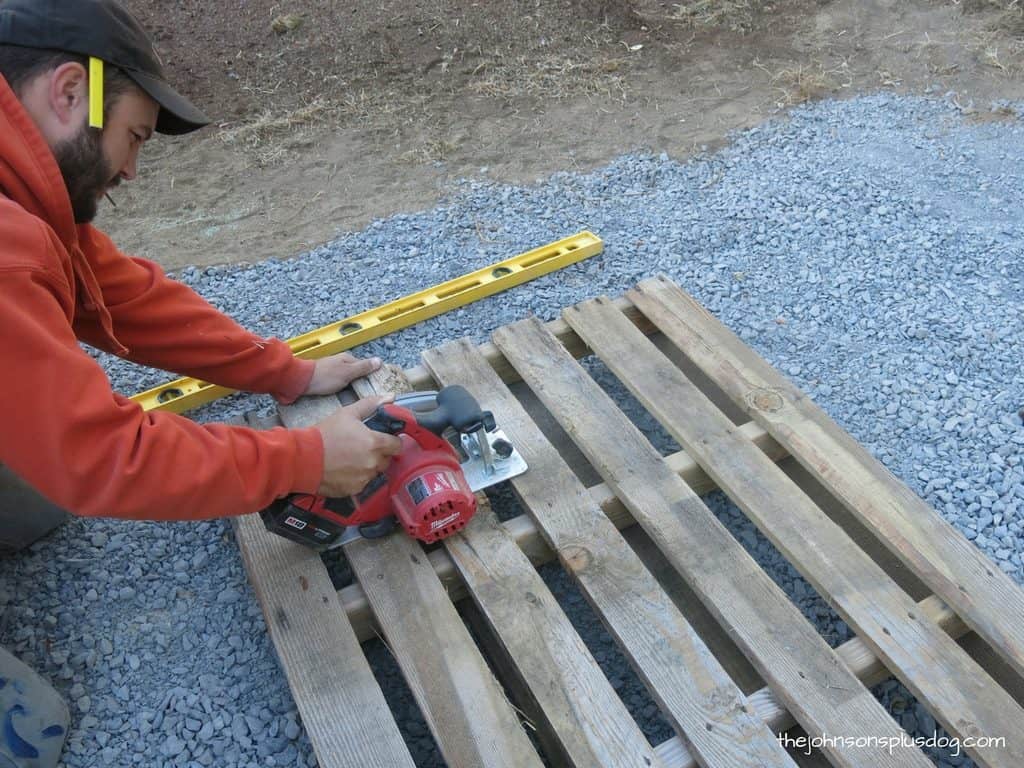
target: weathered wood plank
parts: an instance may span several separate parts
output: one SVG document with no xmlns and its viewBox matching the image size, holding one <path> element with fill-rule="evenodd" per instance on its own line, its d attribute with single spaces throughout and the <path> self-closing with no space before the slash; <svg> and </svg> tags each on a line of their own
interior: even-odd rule
<svg viewBox="0 0 1024 768">
<path fill-rule="evenodd" d="M 855 637 L 839 647 L 837 653 L 851 670 L 869 687 L 889 676 L 888 671 L 861 639 Z M 343 607 L 361 642 L 378 635 L 362 588 L 355 583 L 338 591 Z M 526 515 L 501 523 L 536 565 L 555 557 Z M 754 709 L 775 732 L 782 732 L 797 723 L 778 701 L 768 687 L 748 695 L 748 700 Z M 969 631 L 957 615 L 933 596 L 918 602 L 918 609 L 956 639 Z M 427 556 L 454 601 L 463 598 L 469 594 L 446 550 L 436 549 Z M 666 457 L 667 461 L 690 486 L 703 493 L 717 487 L 683 451 Z M 616 527 L 621 528 L 635 524 L 632 515 L 616 499 L 604 483 L 588 489 L 596 504 L 603 506 Z M 655 748 L 668 768 L 692 768 L 697 765 L 686 746 L 677 735 Z M 770 454 L 774 451 L 780 459 L 787 454 L 757 425 L 751 422 L 740 427 L 740 431 Z M 282 425 L 278 416 L 274 415 L 253 425 L 263 429 Z"/>
<path fill-rule="evenodd" d="M 854 637 L 836 649 L 837 654 L 866 687 L 870 687 L 891 676 L 888 670 L 861 639 Z M 783 706 L 770 688 L 764 687 L 749 695 L 748 699 L 754 711 L 777 733 L 784 732 L 798 723 Z M 929 596 L 918 603 L 918 610 L 941 627 L 954 639 L 969 633 L 969 629 L 958 616 L 935 596 Z M 696 764 L 683 742 L 676 736 L 659 745 L 656 749 L 669 768 L 694 768 Z"/>
<path fill-rule="evenodd" d="M 531 690 L 479 607 L 471 600 L 463 600 L 458 606 L 459 612 L 504 688 L 520 715 L 525 727 L 532 733 L 549 768 L 574 768 L 573 764 L 547 719 Z"/>
<path fill-rule="evenodd" d="M 776 695 L 809 733 L 899 739 L 902 732 L 863 685 L 687 485 L 666 464 L 651 445 L 539 321 L 528 320 L 496 330 L 493 337 L 496 344 L 579 447 L 717 619 L 723 624 Z M 830 759 L 842 766 L 930 766 L 930 761 L 917 748 L 873 746 L 856 748 L 845 742 L 826 746 Z"/>
<path fill-rule="evenodd" d="M 924 502 L 806 396 L 682 290 L 665 277 L 644 281 L 628 297 L 688 356 L 727 393 L 735 403 L 775 437 L 810 472 L 815 476 L 908 567 L 956 611 L 1023 676 L 1024 666 L 1024 591 L 930 506 Z"/>
<path fill-rule="evenodd" d="M 550 726 L 572 763 L 580 768 L 588 766 L 662 766 L 660 761 L 540 576 L 498 522 L 488 505 L 482 505 L 475 519 L 460 533 L 445 542 L 475 601 L 535 697 Z"/>
<path fill-rule="evenodd" d="M 749 709 L 744 697 L 663 590 L 482 355 L 466 340 L 425 352 L 422 358 L 435 378 L 443 384 L 461 384 L 476 395 L 484 407 L 494 412 L 497 422 L 525 458 L 531 470 L 512 481 L 518 495 L 528 509 L 549 546 L 558 551 L 561 560 L 579 584 L 678 732 L 685 734 L 691 750 L 700 756 L 703 765 L 794 765 L 773 734 Z"/>
<path fill-rule="evenodd" d="M 501 353 L 493 343 L 486 342 L 478 346 L 481 352 L 503 380 L 507 383 L 513 383 L 520 380 L 518 373 L 504 358 Z M 558 338 L 575 357 L 580 357 L 587 353 L 585 346 L 563 319 L 559 317 L 546 323 L 546 327 Z M 646 334 L 652 333 L 655 329 L 648 319 L 623 296 L 615 300 L 616 306 Z M 404 375 L 408 383 L 412 388 L 420 390 L 434 388 L 433 378 L 425 366 L 421 365 L 404 370 Z"/>
<path fill-rule="evenodd" d="M 364 768 L 371 765 L 413 768 L 413 762 L 334 589 L 319 555 L 306 548 L 266 532 L 257 514 L 234 519 L 234 527 L 249 579 L 260 603 L 270 635 L 318 761 L 323 768 Z"/>
<path fill-rule="evenodd" d="M 533 694 L 553 734 L 557 737 L 568 759 L 581 768 L 596 766 L 645 768 L 662 764 L 531 562 L 495 518 L 484 494 L 478 494 L 479 512 L 465 529 L 443 542 L 473 598 Z M 377 391 L 401 392 L 409 389 L 400 370 L 387 368 L 370 378 Z M 404 538 L 400 535 L 388 537 L 387 541 Z"/>
<path fill-rule="evenodd" d="M 356 540 L 346 545 L 345 554 L 361 586 L 445 759 L 454 766 L 540 767 L 540 760 L 522 729 L 516 715 L 458 615 L 420 545 L 403 534 L 375 540 Z M 290 427 L 310 426 L 340 407 L 336 397 L 304 398 L 296 404 L 279 408 L 283 423 Z M 347 730 L 347 724 L 337 723 L 335 729 Z M 364 765 L 387 764 L 371 762 Z"/>
<path fill-rule="evenodd" d="M 940 628 L 915 612 L 916 603 L 766 456 L 737 434 L 734 424 L 607 299 L 594 299 L 564 310 L 563 316 L 613 372 L 790 561 L 830 603 L 949 731 L 963 739 L 980 735 L 1001 736 L 1013 733 L 1024 721 L 1024 710 Z M 1024 766 L 1024 741 L 1008 740 L 1004 747 L 976 746 L 967 750 L 983 766 Z"/>
</svg>

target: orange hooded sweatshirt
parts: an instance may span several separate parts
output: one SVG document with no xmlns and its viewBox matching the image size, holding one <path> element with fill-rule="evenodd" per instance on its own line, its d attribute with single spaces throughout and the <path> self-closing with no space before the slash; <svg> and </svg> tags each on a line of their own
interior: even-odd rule
<svg viewBox="0 0 1024 768">
<path fill-rule="evenodd" d="M 112 389 L 104 370 L 78 345 L 78 340 L 133 361 L 241 390 L 268 393 L 287 403 L 299 397 L 313 376 L 313 362 L 296 359 L 285 342 L 261 338 L 244 330 L 182 283 L 167 278 L 155 263 L 121 254 L 108 237 L 90 225 L 75 225 L 66 187 L 50 148 L 4 78 L 0 75 L 0 350 L 4 380 L 0 406 L 0 460 L 58 505 L 78 515 L 168 520 L 202 519 L 253 512 L 290 492 L 315 492 L 322 478 L 323 442 L 316 428 L 261 431 L 225 425 L 200 425 L 175 414 L 146 411 Z"/>
</svg>

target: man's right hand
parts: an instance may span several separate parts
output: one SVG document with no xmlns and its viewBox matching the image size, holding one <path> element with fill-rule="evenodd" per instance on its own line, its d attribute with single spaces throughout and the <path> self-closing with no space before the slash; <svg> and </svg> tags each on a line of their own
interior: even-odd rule
<svg viewBox="0 0 1024 768">
<path fill-rule="evenodd" d="M 317 492 L 320 496 L 333 497 L 343 497 L 357 494 L 378 474 L 386 470 L 391 458 L 401 451 L 401 441 L 397 436 L 374 431 L 365 426 L 362 421 L 374 413 L 378 406 L 393 401 L 393 396 L 376 396 L 366 398 L 337 411 L 315 426 L 321 431 L 324 447 L 324 469 L 322 481 Z"/>
</svg>

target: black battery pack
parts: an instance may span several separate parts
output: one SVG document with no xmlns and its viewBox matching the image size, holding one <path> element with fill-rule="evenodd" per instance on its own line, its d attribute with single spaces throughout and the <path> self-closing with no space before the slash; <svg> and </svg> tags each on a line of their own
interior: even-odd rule
<svg viewBox="0 0 1024 768">
<path fill-rule="evenodd" d="M 337 541 L 345 530 L 345 526 L 338 525 L 289 502 L 287 498 L 277 500 L 259 513 L 267 530 L 301 544 L 320 550 L 328 548 Z"/>
</svg>

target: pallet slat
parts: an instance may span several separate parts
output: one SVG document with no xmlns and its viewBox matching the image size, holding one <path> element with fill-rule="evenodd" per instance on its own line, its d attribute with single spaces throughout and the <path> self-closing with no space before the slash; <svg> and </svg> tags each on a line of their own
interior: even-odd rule
<svg viewBox="0 0 1024 768">
<path fill-rule="evenodd" d="M 837 648 L 836 652 L 862 682 L 870 687 L 889 677 L 890 673 L 862 640 L 854 637 Z M 748 696 L 754 711 L 777 733 L 784 732 L 797 724 L 791 714 L 784 708 L 770 688 L 764 687 Z M 961 619 L 935 596 L 929 596 L 918 603 L 918 610 L 940 626 L 952 637 L 957 638 L 969 631 Z M 693 768 L 697 765 L 680 739 L 676 736 L 657 746 L 657 751 L 669 768 Z"/>
<path fill-rule="evenodd" d="M 514 383 L 520 380 L 519 374 L 505 359 L 498 348 L 492 342 L 485 342 L 479 346 L 479 350 L 493 367 L 505 383 Z M 586 353 L 585 345 L 560 317 L 547 322 L 546 326 L 567 348 L 577 358 Z M 656 330 L 647 318 L 626 297 L 620 297 L 615 300 L 616 306 L 645 333 L 652 333 Z M 406 380 L 415 389 L 432 389 L 436 383 L 425 365 L 418 365 L 403 371 Z"/>
<path fill-rule="evenodd" d="M 532 318 L 495 331 L 493 340 L 515 368 L 707 606 L 728 631 L 787 708 L 811 735 L 842 734 L 869 739 L 900 738 L 903 732 L 787 598 L 683 481 L 669 468 L 652 446 L 540 322 Z M 930 761 L 917 748 L 853 747 L 844 742 L 825 745 L 828 756 L 841 766 L 930 766 Z"/>
<path fill-rule="evenodd" d="M 664 767 L 531 562 L 496 519 L 484 495 L 479 493 L 479 511 L 466 528 L 443 543 L 473 598 L 529 688 L 570 763 L 581 768 L 600 766 L 628 768 L 635 766 Z M 403 392 L 410 389 L 400 370 L 388 369 L 371 379 L 377 391 Z M 357 387 L 359 395 L 369 393 Z"/>
<path fill-rule="evenodd" d="M 419 543 L 402 534 L 375 540 L 357 540 L 346 545 L 345 554 L 368 599 L 378 621 L 445 759 L 452 765 L 471 767 L 540 768 L 541 762 L 520 725 L 516 715 L 458 615 Z M 278 410 L 287 427 L 310 426 L 336 410 L 340 404 L 334 397 L 306 398 Z"/>
<path fill-rule="evenodd" d="M 423 354 L 425 364 L 440 384 L 460 384 L 478 395 L 483 407 L 494 412 L 497 421 L 531 467 L 528 473 L 512 480 L 518 495 L 527 507 L 549 546 L 558 551 L 561 561 L 578 582 L 678 731 L 685 733 L 692 750 L 702 756 L 702 764 L 712 766 L 759 765 L 794 765 L 773 734 L 750 710 L 742 694 L 647 569 L 478 350 L 467 341 L 451 343 Z"/>
<path fill-rule="evenodd" d="M 452 537 L 449 548 L 473 598 L 535 698 L 549 726 L 574 766 L 655 766 L 665 768 L 625 708 L 588 649 L 533 566 L 500 525 L 489 506 L 482 506 L 476 517 L 462 534 Z"/>
<path fill-rule="evenodd" d="M 414 768 L 413 762 L 356 637 L 345 615 L 320 557 L 306 548 L 266 532 L 257 514 L 234 519 L 233 523 L 248 575 L 264 614 L 266 623 L 304 725 L 321 768 L 364 768 L 371 765 Z"/>
<path fill-rule="evenodd" d="M 524 514 L 502 523 L 510 535 L 536 566 L 554 560 L 556 555 L 544 541 L 534 523 Z M 376 637 L 369 606 L 358 582 L 339 590 L 339 596 L 360 641 Z M 599 506 L 616 527 L 620 529 L 636 523 L 629 510 L 622 505 L 605 483 L 600 483 L 586 489 L 594 505 Z M 666 463 L 700 495 L 718 489 L 714 483 L 684 451 L 667 456 Z M 454 602 L 467 595 L 465 585 L 457 576 L 454 563 L 443 548 L 431 552 L 429 557 L 439 577 L 445 585 Z M 743 434 L 775 461 L 779 461 L 789 455 L 757 425 L 749 423 L 739 429 Z"/>
<path fill-rule="evenodd" d="M 823 596 L 946 728 L 962 739 L 988 734 L 1010 734 L 1024 722 L 1024 710 L 964 651 L 941 629 L 916 613 L 916 604 L 865 552 L 769 459 L 738 434 L 734 425 L 696 386 L 607 300 L 597 298 L 566 309 L 562 315 L 611 370 Z M 976 746 L 966 749 L 981 765 L 1018 768 L 1024 764 L 1024 745 L 1007 743 L 1006 747 Z"/>
<path fill-rule="evenodd" d="M 1019 674 L 1024 675 L 1024 591 L 940 515 L 914 493 L 797 388 L 665 276 L 643 282 L 628 294 L 637 307 L 759 424 L 769 431 L 798 461 L 810 471 L 915 574 L 964 618 L 965 622 L 998 651 Z"/>
</svg>

